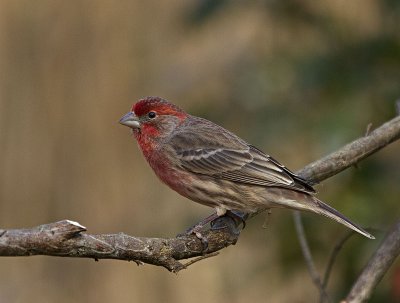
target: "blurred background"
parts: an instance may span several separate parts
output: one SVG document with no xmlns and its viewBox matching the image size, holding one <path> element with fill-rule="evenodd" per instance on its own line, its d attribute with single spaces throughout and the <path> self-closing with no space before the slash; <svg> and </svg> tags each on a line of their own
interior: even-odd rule
<svg viewBox="0 0 400 303">
<path fill-rule="evenodd" d="M 0 228 L 30 227 L 63 219 L 76 220 L 87 227 L 90 233 L 125 233 L 138 236 L 172 237 L 210 213 L 211 209 L 186 200 L 160 183 L 145 162 L 127 128 L 118 124 L 119 118 L 130 109 L 131 104 L 143 96 L 156 95 L 169 99 L 189 112 L 217 122 L 296 170 L 364 134 L 369 123 L 376 127 L 395 115 L 394 103 L 400 96 L 400 2 L 391 0 L 317 1 L 306 0 L 232 1 L 216 0 L 174 1 L 56 1 L 0 0 Z M 0 302 L 317 302 L 318 294 L 310 279 L 295 234 L 291 213 L 284 210 L 275 210 L 266 229 L 261 228 L 265 217 L 261 215 L 249 222 L 237 245 L 223 250 L 219 256 L 202 261 L 175 276 L 162 268 L 147 265 L 138 267 L 133 263 L 44 257 L 0 258 Z M 357 168 L 347 170 L 318 186 L 319 197 L 362 225 L 386 231 L 399 216 L 400 145 L 396 143 L 363 161 Z M 335 302 L 344 297 L 363 266 L 380 242 L 384 233 L 374 232 L 378 239 L 373 241 L 355 235 L 343 248 L 335 264 L 328 289 Z M 322 274 L 332 248 L 348 232 L 343 226 L 321 217 L 306 214 L 303 218 L 318 269 Z M 395 278 L 400 266 L 397 261 L 379 285 L 370 302 L 396 302 Z"/>
</svg>

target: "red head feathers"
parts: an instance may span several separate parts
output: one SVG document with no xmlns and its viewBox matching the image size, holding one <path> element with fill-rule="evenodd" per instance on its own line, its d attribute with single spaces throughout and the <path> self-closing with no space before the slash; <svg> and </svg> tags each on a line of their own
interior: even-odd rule
<svg viewBox="0 0 400 303">
<path fill-rule="evenodd" d="M 155 111 L 158 115 L 169 114 L 182 116 L 180 115 L 186 115 L 184 111 L 177 106 L 171 103 L 166 100 L 159 97 L 154 97 L 150 96 L 139 100 L 136 104 L 133 105 L 132 110 L 135 114 L 135 115 L 139 117 L 148 113 L 151 111 Z"/>
</svg>

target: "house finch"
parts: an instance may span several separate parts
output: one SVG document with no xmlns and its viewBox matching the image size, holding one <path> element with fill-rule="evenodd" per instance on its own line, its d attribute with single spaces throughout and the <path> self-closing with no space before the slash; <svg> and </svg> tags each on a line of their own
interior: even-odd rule
<svg viewBox="0 0 400 303">
<path fill-rule="evenodd" d="M 315 191 L 308 181 L 296 175 L 276 160 L 224 128 L 205 119 L 189 115 L 177 106 L 159 97 L 148 97 L 138 101 L 126 115 L 121 118 L 120 123 L 131 128 L 133 133 L 144 156 L 158 177 L 171 188 L 180 194 L 196 202 L 215 208 L 218 216 L 222 216 L 229 210 L 250 213 L 269 208 L 285 208 L 309 211 L 328 217 L 373 240 L 373 236 L 352 222 L 336 210 L 314 197 Z"/>
</svg>

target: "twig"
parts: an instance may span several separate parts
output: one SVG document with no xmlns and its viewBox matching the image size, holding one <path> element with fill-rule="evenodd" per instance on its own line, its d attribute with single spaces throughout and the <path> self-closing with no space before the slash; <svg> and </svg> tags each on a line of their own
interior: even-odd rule
<svg viewBox="0 0 400 303">
<path fill-rule="evenodd" d="M 346 235 L 340 239 L 339 240 L 334 247 L 329 257 L 327 266 L 325 271 L 322 285 L 323 285 L 324 289 L 326 289 L 333 266 L 339 253 L 343 247 L 344 245 L 352 236 L 358 234 L 351 230 L 349 231 L 348 231 Z M 382 230 L 369 228 L 365 229 L 370 232 L 378 233 L 382 232 Z"/>
<path fill-rule="evenodd" d="M 372 127 L 372 123 L 369 123 L 367 126 L 365 134 L 365 136 L 368 136 L 370 133 Z"/>
<path fill-rule="evenodd" d="M 191 265 L 192 265 L 197 262 L 211 257 L 217 256 L 220 253 L 218 252 L 214 252 L 212 253 L 211 253 L 201 256 L 189 261 L 183 265 L 185 266 L 183 267 L 187 268 Z"/>
<path fill-rule="evenodd" d="M 298 173 L 302 177 L 315 183 L 321 182 L 327 178 L 342 171 L 350 166 L 354 166 L 357 167 L 357 163 L 374 152 L 379 150 L 388 144 L 400 138 L 400 136 L 397 132 L 397 126 L 393 129 L 390 122 L 396 121 L 397 125 L 400 121 L 399 117 L 397 117 L 371 132 L 371 128 L 372 124 L 368 124 L 365 136 L 348 144 L 341 149 L 328 155 L 321 159 L 314 162 L 307 166 Z M 304 233 L 300 234 L 296 227 L 297 236 L 307 250 L 310 251 L 308 245 L 306 237 Z M 295 225 L 302 225 L 300 212 L 294 212 Z M 315 268 L 311 253 L 310 252 L 307 263 L 310 273 L 314 267 Z M 313 282 L 321 293 L 321 284 L 316 282 L 315 278 L 311 275 Z M 378 136 L 383 140 L 369 140 L 377 136 Z M 313 275 L 318 275 L 318 280 L 321 280 L 318 274 L 315 270 Z M 322 289 L 325 290 L 326 285 L 323 282 Z M 400 99 L 397 103 L 398 108 L 400 108 Z M 303 255 L 307 254 L 303 249 Z M 319 169 L 314 171 L 314 167 Z M 322 294 L 320 299 L 323 300 Z"/>
<path fill-rule="evenodd" d="M 346 145 L 340 149 L 308 165 L 297 173 L 301 176 L 308 180 L 318 183 L 334 175 L 355 164 L 389 144 L 400 138 L 400 116 L 398 116 L 384 124 L 370 133 L 369 136 L 362 137 Z"/>
<path fill-rule="evenodd" d="M 356 234 L 354 231 L 348 231 L 348 233 L 341 239 L 340 239 L 334 247 L 332 251 L 328 260 L 328 263 L 325 271 L 324 276 L 322 283 L 322 284 L 325 290 L 326 289 L 331 271 L 338 255 L 344 245 L 352 236 Z"/>
<path fill-rule="evenodd" d="M 325 289 L 323 284 L 314 264 L 311 253 L 304 230 L 303 225 L 301 221 L 302 220 L 300 215 L 298 215 L 299 211 L 294 211 L 293 213 L 295 225 L 302 252 L 311 276 L 312 280 L 314 284 L 318 289 L 320 293 L 321 301 L 324 302 L 329 302 L 330 299 Z"/>
<path fill-rule="evenodd" d="M 400 219 L 391 229 L 388 233 L 378 249 L 374 254 L 360 275 L 351 289 L 346 299 L 341 302 L 350 303 L 357 303 L 366 302 L 370 297 L 374 289 L 400 253 Z"/>
</svg>

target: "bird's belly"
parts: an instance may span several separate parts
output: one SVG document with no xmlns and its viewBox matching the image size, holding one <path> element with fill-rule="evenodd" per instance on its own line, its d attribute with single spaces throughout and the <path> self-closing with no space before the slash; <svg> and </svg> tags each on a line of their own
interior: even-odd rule
<svg viewBox="0 0 400 303">
<path fill-rule="evenodd" d="M 181 176 L 174 180 L 171 178 L 165 183 L 177 192 L 191 200 L 215 208 L 220 207 L 230 210 L 239 210 L 247 212 L 254 212 L 260 209 L 268 207 L 262 193 L 265 189 L 258 186 L 246 186 L 228 181 L 213 178 L 208 176 L 198 175 L 193 176 L 188 174 L 187 176 Z"/>
<path fill-rule="evenodd" d="M 180 168 L 176 168 L 168 162 L 168 158 L 161 161 L 159 157 L 156 161 L 149 161 L 154 171 L 161 181 L 183 196 L 191 200 L 201 204 L 216 208 L 224 208 L 230 210 L 239 210 L 247 212 L 254 212 L 261 209 L 270 207 L 268 202 L 265 198 L 265 187 L 248 185 L 235 183 L 227 180 L 223 180 L 213 176 L 189 173 Z"/>
</svg>

